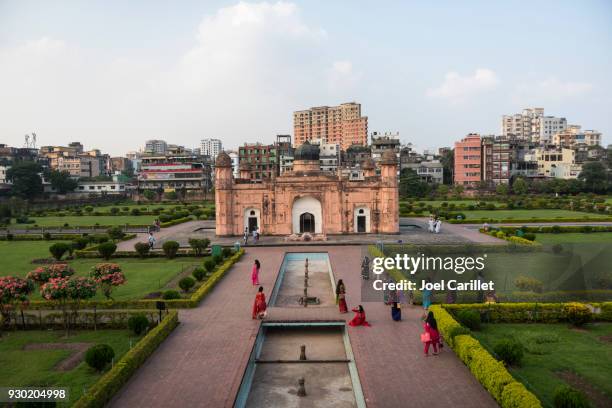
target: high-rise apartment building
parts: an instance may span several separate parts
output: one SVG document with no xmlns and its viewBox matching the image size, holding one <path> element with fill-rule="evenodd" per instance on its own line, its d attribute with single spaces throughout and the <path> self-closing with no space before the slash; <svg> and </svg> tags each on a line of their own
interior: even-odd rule
<svg viewBox="0 0 612 408">
<path fill-rule="evenodd" d="M 353 145 L 367 145 L 368 133 L 368 118 L 361 115 L 361 105 L 355 102 L 351 102 L 332 107 L 326 106 L 316 107 L 306 110 L 298 111 L 294 112 L 294 144 L 297 146 L 303 144 L 306 140 L 320 139 L 325 143 L 338 144 L 344 150 Z"/>
<path fill-rule="evenodd" d="M 561 117 L 545 116 L 543 108 L 528 108 L 523 110 L 522 113 L 513 115 L 503 115 L 501 127 L 502 129 L 502 136 L 508 137 L 512 137 L 519 140 L 524 140 L 542 144 L 551 144 L 553 135 L 566 129 L 567 125 L 567 120 Z"/>
<path fill-rule="evenodd" d="M 249 172 L 249 179 L 259 181 L 266 179 L 270 179 L 279 174 L 279 162 L 278 147 L 274 144 L 268 145 L 264 145 L 260 143 L 246 143 L 238 149 L 240 170 L 244 170 Z"/>
<path fill-rule="evenodd" d="M 539 132 L 532 141 L 542 144 L 552 144 L 553 135 L 563 131 L 567 128 L 567 122 L 566 118 L 560 118 L 552 116 L 544 116 L 539 118 Z"/>
<path fill-rule="evenodd" d="M 467 185 L 475 186 L 482 180 L 481 155 L 482 151 L 481 138 L 479 134 L 468 134 L 465 138 L 455 143 L 454 178 L 454 184 Z"/>
<path fill-rule="evenodd" d="M 221 140 L 217 139 L 213 139 L 209 138 L 210 139 L 202 139 L 200 146 L 200 154 L 207 155 L 214 161 L 219 153 L 222 151 L 222 144 Z"/>
<path fill-rule="evenodd" d="M 511 176 L 511 152 L 510 141 L 504 137 L 496 138 L 492 136 L 482 138 L 482 180 L 491 186 L 501 184 L 508 184 Z"/>
<path fill-rule="evenodd" d="M 144 150 L 145 154 L 165 154 L 167 151 L 167 143 L 163 140 L 148 140 L 145 144 L 145 148 Z"/>
</svg>

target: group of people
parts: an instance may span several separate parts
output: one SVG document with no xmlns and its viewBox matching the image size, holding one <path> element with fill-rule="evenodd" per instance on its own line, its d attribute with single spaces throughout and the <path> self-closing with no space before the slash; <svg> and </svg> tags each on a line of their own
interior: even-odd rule
<svg viewBox="0 0 612 408">
<path fill-rule="evenodd" d="M 336 285 L 336 304 L 338 305 L 340 313 L 348 313 L 348 308 L 346 300 L 346 288 L 344 283 L 342 279 L 339 279 Z M 366 319 L 366 315 L 362 305 L 358 305 L 357 307 L 352 309 L 355 314 L 352 320 L 348 324 L 351 326 L 370 326 Z"/>
<path fill-rule="evenodd" d="M 428 221 L 428 230 L 430 233 L 434 233 L 439 234 L 441 230 L 441 226 L 442 222 L 440 218 L 438 216 L 430 215 L 430 217 Z"/>
<path fill-rule="evenodd" d="M 259 231 L 257 228 L 253 229 L 251 233 L 249 233 L 249 230 L 246 226 L 244 231 L 243 238 L 245 247 L 248 243 L 249 236 L 253 235 L 252 236 L 255 245 L 258 241 L 260 236 Z"/>
</svg>

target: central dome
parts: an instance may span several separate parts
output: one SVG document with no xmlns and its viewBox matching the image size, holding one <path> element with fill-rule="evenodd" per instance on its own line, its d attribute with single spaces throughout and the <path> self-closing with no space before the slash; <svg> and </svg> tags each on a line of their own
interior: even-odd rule
<svg viewBox="0 0 612 408">
<path fill-rule="evenodd" d="M 309 141 L 305 141 L 304 143 L 295 149 L 294 156 L 294 160 L 299 160 L 306 161 L 304 160 L 313 161 L 318 161 L 320 156 L 320 151 L 318 146 L 312 145 Z"/>
</svg>

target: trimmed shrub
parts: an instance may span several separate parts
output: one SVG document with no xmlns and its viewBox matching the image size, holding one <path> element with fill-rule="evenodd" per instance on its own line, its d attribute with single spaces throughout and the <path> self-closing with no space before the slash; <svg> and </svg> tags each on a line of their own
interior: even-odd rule
<svg viewBox="0 0 612 408">
<path fill-rule="evenodd" d="M 530 291 L 538 293 L 541 293 L 543 289 L 543 282 L 531 277 L 519 276 L 514 282 L 515 286 L 520 289 L 524 291 Z"/>
<path fill-rule="evenodd" d="M 471 330 L 479 330 L 481 323 L 481 317 L 479 312 L 475 310 L 464 309 L 457 312 L 456 317 L 461 324 Z"/>
<path fill-rule="evenodd" d="M 147 317 L 143 314 L 132 315 L 128 320 L 128 328 L 133 331 L 136 335 L 140 335 L 141 333 L 145 332 L 149 325 L 149 321 Z"/>
<path fill-rule="evenodd" d="M 225 247 L 225 248 L 222 249 L 222 255 L 224 258 L 228 258 L 229 257 L 233 254 L 233 250 L 230 248 Z"/>
<path fill-rule="evenodd" d="M 581 326 L 587 323 L 591 320 L 591 312 L 589 308 L 585 305 L 581 303 L 574 302 L 570 302 L 563 305 L 562 313 L 566 320 L 575 326 Z"/>
<path fill-rule="evenodd" d="M 80 250 L 84 249 L 87 245 L 88 245 L 89 241 L 87 238 L 83 237 L 79 237 L 74 239 L 72 244 L 75 249 Z"/>
<path fill-rule="evenodd" d="M 63 256 L 67 251 L 68 253 L 71 247 L 67 244 L 62 242 L 52 244 L 49 248 L 49 250 L 51 254 L 55 259 L 59 261 Z"/>
<path fill-rule="evenodd" d="M 501 397 L 501 407 L 506 408 L 541 408 L 541 404 L 537 397 L 527 390 L 525 386 L 518 382 L 513 382 L 506 385 L 503 389 Z"/>
<path fill-rule="evenodd" d="M 181 297 L 178 291 L 174 290 L 168 290 L 163 293 L 162 297 L 164 300 L 181 299 Z"/>
<path fill-rule="evenodd" d="M 205 277 L 206 275 L 206 271 L 201 267 L 197 267 L 193 270 L 192 274 L 194 278 L 198 281 L 202 281 Z"/>
<path fill-rule="evenodd" d="M 43 235 L 43 239 L 46 240 L 51 240 L 52 237 L 50 233 L 48 232 L 44 232 Z"/>
<path fill-rule="evenodd" d="M 471 334 L 471 330 L 466 327 L 462 326 L 453 326 L 449 331 L 449 337 L 452 343 L 452 341 L 456 336 L 463 335 L 467 335 Z"/>
<path fill-rule="evenodd" d="M 493 349 L 498 358 L 502 361 L 508 365 L 520 365 L 524 354 L 524 348 L 522 344 L 517 340 L 513 338 L 507 338 L 501 340 L 495 344 Z"/>
<path fill-rule="evenodd" d="M 112 239 L 114 240 L 118 240 L 122 239 L 125 235 L 124 231 L 118 226 L 114 226 L 116 227 L 109 228 L 107 231 L 108 236 Z"/>
<path fill-rule="evenodd" d="M 533 233 L 525 233 L 523 236 L 523 238 L 528 240 L 530 241 L 534 241 L 536 239 L 536 235 Z"/>
<path fill-rule="evenodd" d="M 195 281 L 193 278 L 189 277 L 185 277 L 180 280 L 178 284 L 181 289 L 185 292 L 187 292 L 192 289 L 195 285 Z"/>
<path fill-rule="evenodd" d="M 98 247 L 98 252 L 103 259 L 107 260 L 111 258 L 111 257 L 115 252 L 117 248 L 116 244 L 112 242 L 103 242 L 105 243 L 101 243 Z"/>
<path fill-rule="evenodd" d="M 212 258 L 213 262 L 218 265 L 219 264 L 223 262 L 223 256 L 221 255 L 214 255 Z"/>
<path fill-rule="evenodd" d="M 204 266 L 207 272 L 212 272 L 214 269 L 216 265 L 215 261 L 211 259 L 209 259 L 204 262 Z"/>
<path fill-rule="evenodd" d="M 117 207 L 111 207 L 109 211 L 111 215 L 117 215 L 120 211 L 121 210 Z"/>
<path fill-rule="evenodd" d="M 179 243 L 175 241 L 167 241 L 163 243 L 162 248 L 164 253 L 168 259 L 173 259 L 176 255 L 178 251 L 179 247 Z"/>
<path fill-rule="evenodd" d="M 114 351 L 110 345 L 104 344 L 95 345 L 88 349 L 85 355 L 85 360 L 88 365 L 98 371 L 102 371 L 106 365 L 111 362 L 115 355 Z"/>
<path fill-rule="evenodd" d="M 210 243 L 210 240 L 207 238 L 201 239 L 197 239 L 193 238 L 188 240 L 189 244 L 194 251 L 194 252 L 197 256 L 201 256 L 202 254 L 206 249 Z"/>
<path fill-rule="evenodd" d="M 554 404 L 555 408 L 590 408 L 591 405 L 584 393 L 573 388 L 567 385 L 564 385 L 557 388 L 554 393 Z"/>
<path fill-rule="evenodd" d="M 130 214 L 134 216 L 138 216 L 142 214 L 141 213 L 140 209 L 136 208 L 132 208 L 130 212 Z"/>
<path fill-rule="evenodd" d="M 144 258 L 149 254 L 150 248 L 149 244 L 144 242 L 139 242 L 133 245 L 135 250 L 141 258 Z"/>
</svg>

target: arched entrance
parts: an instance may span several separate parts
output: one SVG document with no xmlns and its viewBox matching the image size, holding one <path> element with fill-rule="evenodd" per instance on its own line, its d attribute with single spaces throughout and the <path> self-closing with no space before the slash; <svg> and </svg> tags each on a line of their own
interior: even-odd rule
<svg viewBox="0 0 612 408">
<path fill-rule="evenodd" d="M 370 233 L 370 209 L 365 206 L 359 206 L 354 209 L 354 232 L 359 233 Z"/>
<path fill-rule="evenodd" d="M 300 233 L 314 233 L 315 231 L 315 218 L 313 214 L 307 212 L 300 215 Z"/>
<path fill-rule="evenodd" d="M 249 233 L 253 232 L 255 230 L 261 230 L 260 217 L 260 213 L 259 209 L 253 208 L 247 208 L 244 212 L 244 223 L 243 230 L 247 229 Z"/>
<path fill-rule="evenodd" d="M 319 200 L 311 196 L 304 197 L 301 197 L 295 200 L 292 207 L 292 232 L 295 234 L 300 234 L 306 232 L 320 234 L 323 232 L 323 226 L 322 207 Z"/>
</svg>

